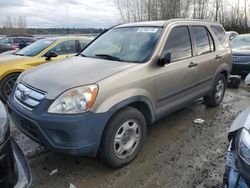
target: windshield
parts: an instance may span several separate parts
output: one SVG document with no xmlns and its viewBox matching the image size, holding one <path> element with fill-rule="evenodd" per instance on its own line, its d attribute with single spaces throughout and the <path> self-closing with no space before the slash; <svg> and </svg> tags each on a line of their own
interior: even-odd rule
<svg viewBox="0 0 250 188">
<path fill-rule="evenodd" d="M 235 49 L 250 49 L 250 35 L 248 36 L 239 36 L 233 39 L 232 42 L 232 48 Z"/>
<path fill-rule="evenodd" d="M 44 40 L 40 40 L 22 49 L 15 53 L 15 55 L 28 56 L 32 57 L 37 55 L 53 43 L 55 42 L 55 40 L 47 39 L 42 39 Z"/>
<path fill-rule="evenodd" d="M 108 59 L 118 61 L 133 62 L 140 63 L 145 62 L 152 54 L 154 50 L 156 44 L 161 34 L 162 28 L 158 27 L 132 27 L 128 28 L 118 28 L 112 29 L 107 32 L 101 36 L 89 46 L 82 52 L 82 56 L 88 57 Z"/>
</svg>

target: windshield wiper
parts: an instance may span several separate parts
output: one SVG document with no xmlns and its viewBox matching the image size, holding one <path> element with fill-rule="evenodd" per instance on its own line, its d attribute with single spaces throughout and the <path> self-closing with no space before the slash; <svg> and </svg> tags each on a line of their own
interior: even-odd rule
<svg viewBox="0 0 250 188">
<path fill-rule="evenodd" d="M 96 57 L 102 57 L 110 60 L 119 61 L 123 61 L 119 58 L 111 55 L 105 54 L 95 54 Z"/>
<path fill-rule="evenodd" d="M 25 55 L 21 54 L 14 53 L 14 55 L 23 56 Z"/>
<path fill-rule="evenodd" d="M 87 57 L 87 56 L 83 54 L 78 54 L 81 55 L 83 57 Z"/>
</svg>

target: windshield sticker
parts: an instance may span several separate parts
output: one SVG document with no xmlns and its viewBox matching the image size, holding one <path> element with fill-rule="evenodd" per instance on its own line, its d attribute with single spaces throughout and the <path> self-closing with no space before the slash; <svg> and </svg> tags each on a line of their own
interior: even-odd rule
<svg viewBox="0 0 250 188">
<path fill-rule="evenodd" d="M 137 32 L 142 33 L 156 33 L 158 30 L 158 28 L 139 28 L 137 31 Z"/>
</svg>

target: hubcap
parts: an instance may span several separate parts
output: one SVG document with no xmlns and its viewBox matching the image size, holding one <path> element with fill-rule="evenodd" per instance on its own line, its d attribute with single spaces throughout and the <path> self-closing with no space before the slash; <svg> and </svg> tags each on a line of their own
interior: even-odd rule
<svg viewBox="0 0 250 188">
<path fill-rule="evenodd" d="M 224 91 L 224 87 L 225 87 L 223 80 L 219 80 L 216 86 L 216 90 L 215 95 L 216 101 L 220 101 L 222 99 Z"/>
<path fill-rule="evenodd" d="M 137 121 L 133 120 L 129 120 L 120 126 L 115 136 L 114 143 L 114 149 L 115 155 L 119 158 L 123 159 L 128 157 L 132 155 L 138 146 L 141 138 L 141 131 Z"/>
</svg>

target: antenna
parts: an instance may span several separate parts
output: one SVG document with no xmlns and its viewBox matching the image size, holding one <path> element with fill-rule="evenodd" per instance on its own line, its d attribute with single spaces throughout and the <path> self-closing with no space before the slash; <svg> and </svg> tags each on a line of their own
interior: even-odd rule
<svg viewBox="0 0 250 188">
<path fill-rule="evenodd" d="M 68 8 L 69 10 L 68 4 L 66 8 L 67 8 L 67 20 L 66 18 L 67 21 L 66 30 L 67 44 L 66 51 L 67 49 L 67 58 L 69 54 L 69 52 L 68 54 L 69 44 L 68 36 L 69 34 L 69 28 L 68 30 L 69 24 L 68 26 L 69 22 L 69 15 Z"/>
</svg>

